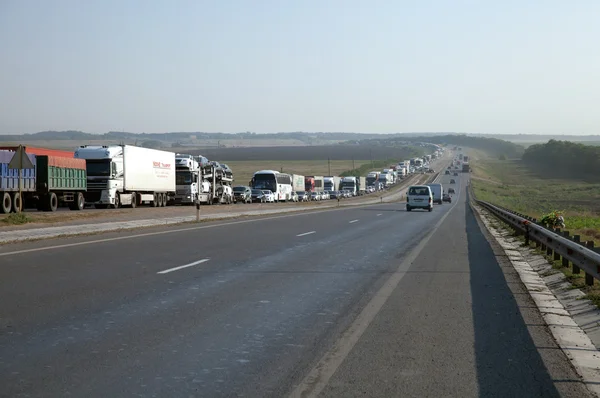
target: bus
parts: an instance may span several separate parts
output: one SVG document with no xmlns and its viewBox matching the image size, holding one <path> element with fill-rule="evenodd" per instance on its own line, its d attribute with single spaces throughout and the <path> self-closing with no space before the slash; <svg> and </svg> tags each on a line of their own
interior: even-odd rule
<svg viewBox="0 0 600 398">
<path fill-rule="evenodd" d="M 276 201 L 286 201 L 290 200 L 292 191 L 292 179 L 290 175 L 272 170 L 262 170 L 254 173 L 252 180 L 250 182 L 251 187 L 255 189 L 270 190 L 274 195 Z"/>
</svg>

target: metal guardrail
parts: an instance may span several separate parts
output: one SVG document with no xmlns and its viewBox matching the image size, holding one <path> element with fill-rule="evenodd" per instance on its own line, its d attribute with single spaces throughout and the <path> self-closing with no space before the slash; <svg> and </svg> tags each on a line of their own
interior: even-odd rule
<svg viewBox="0 0 600 398">
<path fill-rule="evenodd" d="M 600 280 L 600 259 L 599 248 L 594 248 L 594 241 L 580 242 L 580 235 L 571 236 L 569 232 L 558 229 L 550 229 L 537 223 L 536 219 L 497 205 L 477 199 L 474 194 L 471 183 L 469 181 L 468 192 L 470 197 L 474 202 L 488 210 L 495 216 L 509 225 L 519 234 L 524 235 L 526 244 L 532 241 L 549 256 L 553 255 L 553 260 L 562 260 L 562 267 L 568 267 L 572 264 L 574 274 L 579 274 L 582 269 L 585 273 L 585 283 L 590 286 L 594 284 L 594 279 Z"/>
</svg>

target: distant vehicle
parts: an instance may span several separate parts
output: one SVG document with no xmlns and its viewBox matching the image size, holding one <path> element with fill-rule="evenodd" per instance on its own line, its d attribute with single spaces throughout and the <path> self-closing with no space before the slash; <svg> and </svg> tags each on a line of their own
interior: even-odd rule
<svg viewBox="0 0 600 398">
<path fill-rule="evenodd" d="M 455 192 L 454 188 L 449 188 L 448 190 L 448 194 L 455 194 Z"/>
<path fill-rule="evenodd" d="M 299 196 L 297 192 L 295 191 L 294 190 L 291 194 L 290 200 L 294 202 L 298 202 L 299 200 Z"/>
<path fill-rule="evenodd" d="M 251 203 L 252 201 L 252 191 L 250 187 L 244 186 L 237 186 L 233 188 L 234 199 L 234 203 L 240 202 L 241 203 Z"/>
<path fill-rule="evenodd" d="M 313 201 L 317 201 L 321 200 L 321 197 L 320 192 L 314 191 L 312 192 L 311 193 L 311 200 Z"/>
<path fill-rule="evenodd" d="M 330 193 L 328 191 L 324 191 L 322 192 L 321 193 L 321 199 L 324 200 L 328 200 L 332 197 L 330 197 Z"/>
<path fill-rule="evenodd" d="M 443 204 L 443 192 L 444 192 L 442 184 L 438 183 L 430 183 L 432 184 L 427 184 L 430 188 L 432 192 L 433 198 L 433 202 L 439 204 Z"/>
<path fill-rule="evenodd" d="M 273 203 L 277 200 L 274 199 L 276 198 L 273 192 L 269 190 L 262 190 L 266 200 L 266 202 Z"/>
<path fill-rule="evenodd" d="M 256 189 L 252 189 L 252 195 L 251 193 L 252 198 L 252 202 L 265 203 L 266 201 L 266 197 L 263 191 Z"/>
<path fill-rule="evenodd" d="M 426 185 L 418 185 L 409 187 L 407 193 L 407 197 L 406 210 L 410 211 L 413 209 L 427 209 L 430 213 L 433 209 L 433 195 L 430 187 Z"/>
<path fill-rule="evenodd" d="M 309 193 L 304 191 L 301 191 L 297 193 L 298 197 L 298 200 L 301 202 L 309 201 L 310 199 L 310 195 Z"/>
<path fill-rule="evenodd" d="M 455 180 L 453 179 L 451 179 L 450 182 L 450 184 L 455 184 Z"/>
<path fill-rule="evenodd" d="M 445 193 L 444 195 L 443 193 L 443 202 L 446 202 L 451 203 L 452 200 L 450 195 Z"/>
<path fill-rule="evenodd" d="M 445 173 L 445 175 L 450 175 L 450 171 L 448 170 L 446 170 Z M 450 168 L 449 166 L 448 168 Z"/>
<path fill-rule="evenodd" d="M 458 176 L 458 173 L 456 172 L 454 172 L 453 176 Z"/>
</svg>

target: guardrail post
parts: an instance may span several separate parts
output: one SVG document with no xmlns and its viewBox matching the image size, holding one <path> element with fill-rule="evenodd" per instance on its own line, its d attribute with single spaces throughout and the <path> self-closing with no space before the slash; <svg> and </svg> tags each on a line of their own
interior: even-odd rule
<svg viewBox="0 0 600 398">
<path fill-rule="evenodd" d="M 546 254 L 549 256 L 553 254 L 553 249 L 548 246 L 546 248 Z"/>
<path fill-rule="evenodd" d="M 562 266 L 565 267 L 569 267 L 569 261 L 568 259 L 563 257 L 562 260 Z M 569 239 L 569 235 L 570 235 L 569 231 L 563 231 L 563 236 L 568 239 Z"/>
<path fill-rule="evenodd" d="M 585 278 L 585 282 L 587 286 L 593 286 L 594 284 L 594 280 L 593 275 L 589 274 L 586 271 Z M 593 251 L 594 249 L 594 241 L 587 241 L 586 243 L 586 247 L 591 250 Z"/>
<path fill-rule="evenodd" d="M 580 274 L 580 269 L 574 262 L 573 265 L 573 269 L 572 273 L 577 275 Z M 580 235 L 574 235 L 572 240 L 576 243 L 580 243 Z"/>
</svg>

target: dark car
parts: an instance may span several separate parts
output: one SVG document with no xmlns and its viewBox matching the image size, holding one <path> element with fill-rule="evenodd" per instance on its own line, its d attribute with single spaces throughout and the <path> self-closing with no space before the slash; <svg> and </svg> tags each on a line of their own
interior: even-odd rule
<svg viewBox="0 0 600 398">
<path fill-rule="evenodd" d="M 251 198 L 252 198 L 252 202 L 265 203 L 266 201 L 266 197 L 262 190 L 256 189 L 252 189 Z"/>
<path fill-rule="evenodd" d="M 252 203 L 252 191 L 250 187 L 246 186 L 237 186 L 233 188 L 234 199 L 234 203 L 240 202 L 243 203 Z"/>
<path fill-rule="evenodd" d="M 447 169 L 445 172 L 446 175 L 449 175 L 450 173 L 449 169 L 448 171 Z"/>
<path fill-rule="evenodd" d="M 455 180 L 453 179 L 451 179 L 450 182 L 450 184 L 455 184 Z"/>
<path fill-rule="evenodd" d="M 453 175 L 455 176 L 458 176 L 458 173 L 456 172 L 455 171 Z"/>
<path fill-rule="evenodd" d="M 454 188 L 449 188 L 448 190 L 448 194 L 455 194 L 455 192 Z"/>
<path fill-rule="evenodd" d="M 442 201 L 445 202 L 451 203 L 452 200 L 450 195 L 445 193 L 443 195 Z"/>
</svg>

